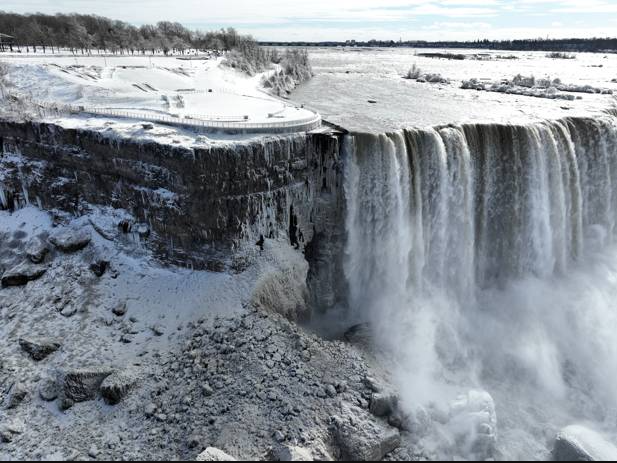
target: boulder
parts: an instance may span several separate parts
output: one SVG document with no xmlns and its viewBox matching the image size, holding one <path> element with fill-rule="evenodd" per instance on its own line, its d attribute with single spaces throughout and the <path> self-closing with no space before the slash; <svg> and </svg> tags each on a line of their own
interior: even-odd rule
<svg viewBox="0 0 617 463">
<path fill-rule="evenodd" d="M 341 453 L 341 459 L 349 461 L 380 461 L 388 454 L 400 447 L 401 443 L 401 438 L 398 430 L 375 420 L 364 417 L 364 412 L 360 408 L 344 406 L 342 417 L 334 419 L 335 427 L 334 440 Z"/>
<path fill-rule="evenodd" d="M 458 448 L 462 451 L 464 457 L 482 460 L 493 458 L 497 437 L 497 420 L 494 401 L 486 391 L 473 390 L 460 396 L 450 404 L 450 408 L 447 425 L 450 431 L 456 440 Z"/>
<path fill-rule="evenodd" d="M 32 264 L 31 262 L 25 261 L 6 271 L 2 276 L 1 283 L 3 287 L 16 286 L 22 286 L 43 276 L 47 269 L 46 267 Z"/>
<path fill-rule="evenodd" d="M 281 445 L 283 446 L 278 446 L 272 450 L 271 455 L 271 461 L 285 461 L 289 462 L 296 461 L 313 461 L 315 460 L 310 450 L 305 448 L 295 446 Z"/>
<path fill-rule="evenodd" d="M 137 373 L 132 370 L 123 370 L 112 374 L 103 380 L 100 388 L 102 396 L 109 405 L 115 405 L 121 402 L 136 385 L 139 378 Z"/>
<path fill-rule="evenodd" d="M 65 229 L 50 237 L 50 242 L 61 251 L 67 253 L 73 253 L 81 250 L 88 246 L 91 240 L 90 234 L 83 230 Z"/>
<path fill-rule="evenodd" d="M 96 399 L 101 385 L 107 377 L 114 373 L 114 370 L 106 368 L 97 367 L 91 368 L 73 370 L 65 373 L 64 380 L 64 386 L 63 388 L 65 397 L 76 403 L 84 402 Z"/>
<path fill-rule="evenodd" d="M 52 402 L 58 398 L 59 394 L 58 390 L 58 386 L 56 382 L 48 379 L 42 382 L 39 388 L 39 397 L 44 401 L 48 402 Z"/>
<path fill-rule="evenodd" d="M 211 447 L 209 447 L 196 458 L 196 461 L 216 462 L 219 461 L 238 461 L 226 453 L 218 449 Z"/>
<path fill-rule="evenodd" d="M 554 461 L 617 461 L 617 447 L 608 441 L 600 434 L 586 427 L 574 425 L 563 429 L 558 435 L 556 439 L 553 451 L 553 457 Z"/>
<path fill-rule="evenodd" d="M 378 417 L 386 417 L 391 415 L 395 412 L 398 405 L 399 398 L 395 393 L 391 392 L 381 392 L 372 394 L 369 409 L 371 413 Z"/>
<path fill-rule="evenodd" d="M 26 249 L 25 251 L 28 258 L 31 262 L 35 264 L 39 264 L 43 262 L 49 251 L 48 245 L 42 239 L 38 238 L 34 238 L 26 244 Z"/>
<path fill-rule="evenodd" d="M 61 343 L 57 340 L 49 338 L 19 338 L 19 344 L 23 351 L 27 353 L 34 361 L 42 361 L 61 347 Z"/>
</svg>

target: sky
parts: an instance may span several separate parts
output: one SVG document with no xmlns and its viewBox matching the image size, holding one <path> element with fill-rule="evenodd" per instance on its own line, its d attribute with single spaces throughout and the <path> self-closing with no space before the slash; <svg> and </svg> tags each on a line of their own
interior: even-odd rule
<svg viewBox="0 0 617 463">
<path fill-rule="evenodd" d="M 363 40 L 462 40 L 526 38 L 602 37 L 617 36 L 617 0 L 365 0 L 102 0 L 1 0 L 0 10 L 22 13 L 40 12 L 45 13 L 92 13 L 126 21 L 136 25 L 155 23 L 161 20 L 179 21 L 189 28 L 208 30 L 231 26 L 260 40 L 286 41 Z"/>
</svg>

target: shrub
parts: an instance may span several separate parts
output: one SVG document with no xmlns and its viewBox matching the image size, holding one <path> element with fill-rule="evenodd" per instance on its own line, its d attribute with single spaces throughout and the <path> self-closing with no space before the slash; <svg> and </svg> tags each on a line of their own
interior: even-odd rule
<svg viewBox="0 0 617 463">
<path fill-rule="evenodd" d="M 568 60 L 572 59 L 576 59 L 576 55 L 572 54 L 568 54 L 563 52 L 551 52 L 546 55 L 547 58 L 556 59 L 566 59 Z"/>
<path fill-rule="evenodd" d="M 407 79 L 412 80 L 416 80 L 421 77 L 422 72 L 420 68 L 415 64 L 414 63 L 411 69 L 410 67 L 410 69 L 405 77 Z"/>
</svg>

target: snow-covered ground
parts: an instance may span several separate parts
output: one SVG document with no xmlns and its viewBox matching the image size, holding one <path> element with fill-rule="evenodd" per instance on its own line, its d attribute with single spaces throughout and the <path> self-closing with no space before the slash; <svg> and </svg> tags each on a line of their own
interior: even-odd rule
<svg viewBox="0 0 617 463">
<path fill-rule="evenodd" d="M 262 89 L 261 82 L 268 72 L 249 77 L 222 64 L 224 58 L 182 59 L 178 57 L 152 56 L 125 56 L 121 57 L 41 54 L 31 55 L 3 54 L 0 59 L 11 64 L 9 76 L 11 92 L 27 96 L 37 102 L 54 105 L 69 105 L 100 110 L 125 111 L 139 119 L 149 117 L 171 117 L 183 121 L 200 121 L 241 124 L 292 124 L 313 119 L 317 116 L 312 112 L 293 104 L 271 96 Z"/>
<path fill-rule="evenodd" d="M 351 130 L 376 132 L 408 127 L 422 127 L 469 122 L 498 122 L 507 123 L 556 118 L 578 115 L 596 114 L 617 103 L 613 95 L 573 93 L 583 98 L 573 101 L 555 100 L 461 89 L 463 81 L 474 79 L 487 83 L 511 80 L 517 75 L 533 76 L 537 79 L 559 79 L 566 85 L 585 85 L 617 91 L 617 54 L 578 53 L 575 59 L 550 59 L 545 52 L 521 52 L 470 50 L 324 48 L 310 50 L 310 57 L 316 77 L 298 87 L 292 96 L 295 101 L 319 111 L 325 120 L 339 124 Z M 439 74 L 450 82 L 433 84 L 404 79 L 414 64 L 424 74 Z M 475 55 L 480 59 L 452 60 L 420 56 L 427 53 L 445 53 Z"/>
<path fill-rule="evenodd" d="M 251 298 L 288 298 L 293 290 L 282 286 L 280 294 L 273 283 L 279 270 L 289 276 L 290 268 L 308 270 L 302 254 L 283 242 L 268 239 L 262 252 L 255 247 L 245 251 L 246 268 L 232 273 L 197 272 L 160 266 L 137 240 L 119 230 L 117 223 L 126 213 L 120 210 L 101 210 L 77 219 L 28 207 L 14 212 L 0 211 L 0 270 L 28 261 L 27 244 L 41 240 L 48 249 L 41 262 L 26 264 L 46 273 L 23 286 L 0 289 L 0 447 L 1 461 L 26 460 L 60 461 L 91 460 L 192 460 L 208 447 L 217 447 L 241 460 L 283 460 L 290 448 L 319 460 L 380 458 L 400 446 L 400 432 L 369 412 L 369 401 L 377 387 L 384 387 L 385 381 L 366 380 L 381 369 L 372 368 L 358 349 L 338 341 L 324 341 L 277 315 L 250 307 Z M 82 250 L 61 250 L 50 243 L 63 230 L 69 230 L 75 236 L 84 234 L 91 239 Z M 111 403 L 104 390 L 115 381 L 122 385 L 121 401 Z M 103 257 L 110 267 L 98 277 L 89 265 Z M 32 346 L 49 349 L 35 356 Z M 399 459 L 407 459 L 407 450 L 401 449 Z"/>
</svg>

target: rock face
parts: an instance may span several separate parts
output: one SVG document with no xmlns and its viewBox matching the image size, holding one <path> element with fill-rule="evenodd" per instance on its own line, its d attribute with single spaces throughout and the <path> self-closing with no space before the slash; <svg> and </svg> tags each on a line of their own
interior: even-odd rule
<svg viewBox="0 0 617 463">
<path fill-rule="evenodd" d="M 615 461 L 617 458 L 617 447 L 611 443 L 607 441 L 604 437 L 592 430 L 581 426 L 569 426 L 561 431 L 556 439 L 553 452 L 554 461 Z"/>
<path fill-rule="evenodd" d="M 215 448 L 209 447 L 196 458 L 196 461 L 216 462 L 219 461 L 237 461 L 237 460 L 224 452 L 220 450 Z"/>
<path fill-rule="evenodd" d="M 342 265 L 337 259 L 343 236 L 343 187 L 339 137 L 322 134 L 284 136 L 213 147 L 183 147 L 126 139 L 109 138 L 100 133 L 77 129 L 65 129 L 51 124 L 0 122 L 0 139 L 4 157 L 0 156 L 0 169 L 4 173 L 3 186 L 8 199 L 0 208 L 15 208 L 33 202 L 48 210 L 55 209 L 73 214 L 91 205 L 126 209 L 133 214 L 136 225 L 130 233 L 134 238 L 146 242 L 162 260 L 198 269 L 209 269 L 216 265 L 220 267 L 220 253 L 241 241 L 254 244 L 263 236 L 265 240 L 285 237 L 299 252 L 304 251 L 311 265 L 309 282 L 317 306 L 329 307 L 336 302 L 342 282 Z M 86 239 L 71 233 L 54 237 L 51 241 L 66 253 L 86 246 Z"/>
<path fill-rule="evenodd" d="M 16 286 L 21 286 L 25 285 L 29 282 L 37 279 L 44 275 L 47 269 L 46 267 L 35 265 L 30 262 L 23 262 L 5 272 L 2 276 L 1 282 L 3 287 Z"/>
<path fill-rule="evenodd" d="M 344 407 L 343 416 L 335 419 L 335 441 L 341 452 L 341 459 L 349 461 L 380 461 L 389 453 L 397 449 L 401 444 L 401 438 L 398 430 L 387 425 L 373 420 L 362 419 L 362 411 L 354 407 Z"/>
<path fill-rule="evenodd" d="M 42 361 L 61 347 L 61 343 L 57 340 L 49 338 L 21 338 L 19 341 L 20 346 L 34 361 Z"/>
<path fill-rule="evenodd" d="M 100 387 L 101 394 L 107 403 L 111 405 L 116 405 L 135 387 L 138 381 L 138 375 L 135 371 L 129 370 L 123 370 L 112 374 L 105 378 Z"/>
<path fill-rule="evenodd" d="M 79 251 L 85 248 L 91 242 L 91 236 L 86 232 L 82 230 L 65 229 L 59 232 L 50 237 L 50 242 L 57 248 L 63 252 L 67 253 L 71 253 Z"/>
<path fill-rule="evenodd" d="M 98 395 L 100 387 L 104 380 L 115 371 L 105 368 L 89 368 L 70 371 L 65 374 L 64 381 L 64 396 L 76 403 L 94 400 Z"/>
</svg>

